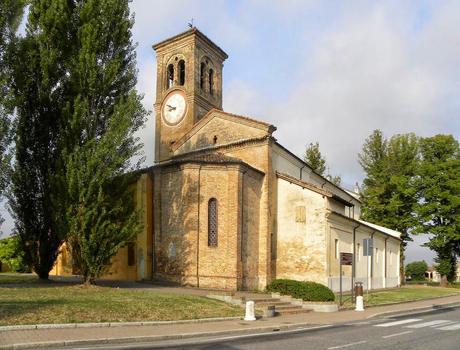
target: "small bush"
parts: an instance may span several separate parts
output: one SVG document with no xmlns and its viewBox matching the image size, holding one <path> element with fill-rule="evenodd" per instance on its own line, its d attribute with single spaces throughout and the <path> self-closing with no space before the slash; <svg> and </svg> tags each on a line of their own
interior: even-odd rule
<svg viewBox="0 0 460 350">
<path fill-rule="evenodd" d="M 295 298 L 304 300 L 305 301 L 318 301 L 322 302 L 329 301 L 334 301 L 335 297 L 334 293 L 327 287 L 321 284 L 313 282 L 305 281 L 305 282 L 293 280 L 285 279 L 276 279 L 271 282 L 267 287 L 267 291 L 272 292 L 277 292 L 283 295 L 289 295 Z"/>
</svg>

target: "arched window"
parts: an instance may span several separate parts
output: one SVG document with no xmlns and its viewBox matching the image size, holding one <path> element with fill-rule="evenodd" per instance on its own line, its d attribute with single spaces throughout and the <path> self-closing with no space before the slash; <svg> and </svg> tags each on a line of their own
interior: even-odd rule
<svg viewBox="0 0 460 350">
<path fill-rule="evenodd" d="M 213 82 L 214 77 L 214 73 L 213 69 L 210 69 L 209 72 L 209 92 L 212 96 L 213 94 L 213 90 L 214 80 Z"/>
<path fill-rule="evenodd" d="M 200 87 L 203 91 L 204 88 L 205 81 L 205 69 L 206 67 L 204 62 L 202 62 L 200 68 Z"/>
<path fill-rule="evenodd" d="M 218 244 L 218 216 L 217 199 L 215 198 L 211 198 L 208 203 L 208 246 L 212 247 L 216 247 Z"/>
<path fill-rule="evenodd" d="M 174 68 L 173 64 L 169 64 L 167 70 L 167 87 L 170 88 L 173 86 L 174 80 Z"/>
<path fill-rule="evenodd" d="M 184 60 L 180 60 L 178 64 L 179 74 L 179 85 L 184 85 L 185 83 L 185 62 Z"/>
</svg>

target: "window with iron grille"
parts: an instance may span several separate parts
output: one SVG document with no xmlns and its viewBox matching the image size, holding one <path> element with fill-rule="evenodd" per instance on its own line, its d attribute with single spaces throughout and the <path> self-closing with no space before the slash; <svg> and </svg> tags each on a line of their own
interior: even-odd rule
<svg viewBox="0 0 460 350">
<path fill-rule="evenodd" d="M 218 213 L 217 202 L 216 198 L 211 198 L 208 203 L 208 246 L 215 247 L 218 245 Z"/>
</svg>

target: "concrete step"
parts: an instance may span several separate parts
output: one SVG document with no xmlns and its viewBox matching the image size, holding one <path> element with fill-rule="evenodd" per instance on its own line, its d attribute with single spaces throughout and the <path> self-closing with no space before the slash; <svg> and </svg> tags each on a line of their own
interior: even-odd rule
<svg viewBox="0 0 460 350">
<path fill-rule="evenodd" d="M 287 305 L 283 305 L 279 306 L 275 305 L 275 310 L 279 310 L 292 309 L 302 309 L 302 307 L 298 305 L 289 304 Z"/>
<path fill-rule="evenodd" d="M 275 311 L 276 315 L 298 314 L 300 314 L 312 312 L 312 310 L 310 309 L 306 309 L 299 307 L 294 307 L 282 309 L 277 309 L 275 306 Z"/>
<path fill-rule="evenodd" d="M 255 304 L 270 302 L 271 303 L 276 302 L 280 302 L 282 301 L 278 298 L 252 298 L 250 299 L 246 298 L 246 301 L 254 301 Z"/>
<path fill-rule="evenodd" d="M 255 307 L 263 308 L 264 307 L 273 305 L 277 308 L 283 306 L 291 306 L 292 304 L 288 302 L 277 301 L 271 302 L 265 301 L 267 302 L 261 302 L 255 303 Z"/>
</svg>

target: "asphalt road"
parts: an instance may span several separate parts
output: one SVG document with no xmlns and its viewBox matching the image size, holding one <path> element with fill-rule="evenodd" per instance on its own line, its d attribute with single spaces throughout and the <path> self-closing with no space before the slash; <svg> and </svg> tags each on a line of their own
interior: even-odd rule
<svg viewBox="0 0 460 350">
<path fill-rule="evenodd" d="M 381 318 L 346 324 L 332 326 L 306 331 L 301 330 L 267 334 L 268 335 L 226 337 L 215 339 L 187 340 L 197 343 L 166 342 L 159 344 L 138 344 L 98 347 L 91 349 L 156 349 L 160 348 L 169 349 L 206 350 L 213 349 L 234 350 L 238 349 L 289 350 L 299 349 L 306 350 L 328 350 L 351 349 L 355 350 L 380 349 L 402 350 L 406 349 L 417 350 L 460 350 L 460 308 L 449 308 L 422 314 L 418 314 L 387 318 Z"/>
</svg>

